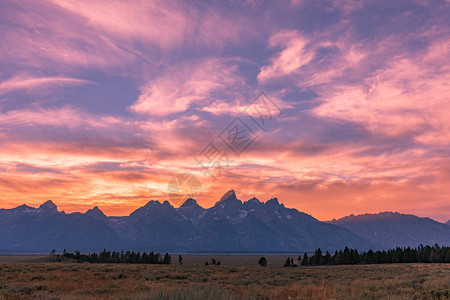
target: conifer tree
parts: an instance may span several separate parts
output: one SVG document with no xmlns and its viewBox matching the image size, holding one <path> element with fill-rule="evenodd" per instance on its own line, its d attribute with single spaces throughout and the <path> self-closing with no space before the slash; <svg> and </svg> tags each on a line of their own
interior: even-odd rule
<svg viewBox="0 0 450 300">
<path fill-rule="evenodd" d="M 290 260 L 289 256 L 285 262 L 284 267 L 289 267 L 291 264 L 291 258 Z"/>
<path fill-rule="evenodd" d="M 309 261 L 309 258 L 306 252 L 305 252 L 302 260 L 301 265 L 305 266 L 308 265 Z"/>
<path fill-rule="evenodd" d="M 267 266 L 267 259 L 265 257 L 261 257 L 258 262 L 259 265 L 262 266 Z"/>
<path fill-rule="evenodd" d="M 165 255 L 162 263 L 165 264 L 171 264 L 171 258 L 169 254 L 167 252 Z"/>
</svg>

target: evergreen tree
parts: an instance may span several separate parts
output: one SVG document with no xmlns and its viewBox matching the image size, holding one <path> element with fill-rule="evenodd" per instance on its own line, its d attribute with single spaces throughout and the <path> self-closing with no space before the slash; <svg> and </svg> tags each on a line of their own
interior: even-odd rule
<svg viewBox="0 0 450 300">
<path fill-rule="evenodd" d="M 447 247 L 446 256 L 445 254 L 444 261 L 446 263 L 450 263 L 450 247 Z"/>
<path fill-rule="evenodd" d="M 332 258 L 332 263 L 334 264 L 338 264 L 339 262 L 339 254 L 337 250 L 335 250 L 335 252 Z"/>
<path fill-rule="evenodd" d="M 324 259 L 323 264 L 327 265 L 331 264 L 331 256 L 329 252 L 327 251 L 325 256 Z"/>
<path fill-rule="evenodd" d="M 182 266 L 183 262 L 182 263 L 183 259 L 180 253 L 178 260 L 180 266 L 181 264 Z"/>
<path fill-rule="evenodd" d="M 291 259 L 288 257 L 284 265 L 284 267 L 289 267 L 291 264 Z"/>
<path fill-rule="evenodd" d="M 301 265 L 305 266 L 308 265 L 309 261 L 309 258 L 306 252 L 305 252 L 302 260 Z"/>
<path fill-rule="evenodd" d="M 320 248 L 318 248 L 317 251 L 317 259 L 316 263 L 319 265 L 323 264 L 322 263 L 323 258 L 322 256 L 322 252 Z"/>
<path fill-rule="evenodd" d="M 265 257 L 261 257 L 258 262 L 259 265 L 262 266 L 267 266 L 267 259 Z"/>
<path fill-rule="evenodd" d="M 165 264 L 171 264 L 171 258 L 169 254 L 167 252 L 165 255 L 162 263 Z"/>
</svg>

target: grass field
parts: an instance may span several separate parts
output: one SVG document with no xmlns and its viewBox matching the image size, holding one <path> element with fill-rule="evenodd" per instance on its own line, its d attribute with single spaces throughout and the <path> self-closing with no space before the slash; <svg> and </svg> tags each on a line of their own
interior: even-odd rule
<svg viewBox="0 0 450 300">
<path fill-rule="evenodd" d="M 240 256 L 236 257 L 225 256 L 215 257 L 223 262 L 221 266 L 203 266 L 204 261 L 211 257 L 191 256 L 184 258 L 185 265 L 148 265 L 55 263 L 44 262 L 38 257 L 26 257 L 27 263 L 16 257 L 0 258 L 0 299 L 7 299 L 194 299 L 380 299 L 450 299 L 450 264 L 420 264 L 329 266 L 286 268 L 280 267 L 285 258 L 284 256 L 268 257 L 269 265 L 264 268 L 256 265 L 257 257 Z M 244 262 L 254 264 L 246 266 Z"/>
</svg>

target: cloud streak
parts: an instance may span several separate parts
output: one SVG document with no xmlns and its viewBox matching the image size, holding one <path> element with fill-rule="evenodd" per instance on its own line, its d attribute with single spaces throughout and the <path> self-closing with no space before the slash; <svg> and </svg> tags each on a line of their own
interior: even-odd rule
<svg viewBox="0 0 450 300">
<path fill-rule="evenodd" d="M 64 77 L 35 77 L 24 74 L 18 75 L 12 77 L 7 80 L 0 83 L 0 94 L 10 92 L 16 90 L 33 90 L 38 89 L 42 90 L 47 89 L 50 87 L 58 86 L 71 85 L 75 85 L 94 84 L 94 82 L 88 80 L 72 78 Z"/>
</svg>

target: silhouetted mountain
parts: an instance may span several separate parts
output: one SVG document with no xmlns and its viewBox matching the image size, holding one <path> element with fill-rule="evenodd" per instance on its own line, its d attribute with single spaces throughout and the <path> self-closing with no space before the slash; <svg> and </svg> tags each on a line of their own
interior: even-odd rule
<svg viewBox="0 0 450 300">
<path fill-rule="evenodd" d="M 177 209 L 168 202 L 150 201 L 127 216 L 123 217 L 107 217 L 97 206 L 84 213 L 67 214 L 59 211 L 53 202 L 47 201 L 38 208 L 23 205 L 12 209 L 0 209 L 0 250 L 18 251 L 49 251 L 54 248 L 61 252 L 65 247 L 69 250 L 96 251 L 106 248 L 120 250 L 125 249 L 165 251 L 252 251 L 258 252 L 283 251 L 303 252 L 317 249 L 333 251 L 347 246 L 364 250 L 370 248 L 384 248 L 407 245 L 416 246 L 420 244 L 450 244 L 447 240 L 442 238 L 450 227 L 433 221 L 408 215 L 407 221 L 401 214 L 383 213 L 375 217 L 353 216 L 329 223 L 319 221 L 308 214 L 287 208 L 275 198 L 271 199 L 264 203 L 255 198 L 243 202 L 237 198 L 235 192 L 231 190 L 224 194 L 214 206 L 208 209 L 203 208 L 192 198 L 188 199 Z"/>
<path fill-rule="evenodd" d="M 37 211 L 40 213 L 49 215 L 53 215 L 58 214 L 57 206 L 50 200 L 47 201 L 41 205 L 40 206 Z"/>
<path fill-rule="evenodd" d="M 377 214 L 351 215 L 338 220 L 334 220 L 329 223 L 344 227 L 356 234 L 366 239 L 376 246 L 377 249 L 393 248 L 398 246 L 405 247 L 410 246 L 415 247 L 420 244 L 427 245 L 432 245 L 436 244 L 450 246 L 450 227 L 444 224 L 440 223 L 428 218 L 421 218 L 413 215 L 388 212 L 383 212 Z"/>
<path fill-rule="evenodd" d="M 88 210 L 85 214 L 86 216 L 90 216 L 101 219 L 107 218 L 105 214 L 97 207 L 99 206 L 95 206 L 94 208 Z"/>
<path fill-rule="evenodd" d="M 56 205 L 51 201 L 47 201 L 38 208 L 35 208 L 24 205 L 9 210 L 5 209 L 0 210 L 0 250 L 7 250 L 49 251 L 54 248 L 63 250 L 64 248 L 71 249 L 96 250 L 106 247 L 116 247 L 122 243 L 117 233 L 104 221 L 99 220 L 93 217 L 78 213 L 70 214 L 66 214 L 58 211 Z"/>
<path fill-rule="evenodd" d="M 195 199 L 189 198 L 180 206 L 177 210 L 181 215 L 187 219 L 191 220 L 195 220 L 198 219 L 200 215 L 204 213 L 205 209 L 198 205 Z"/>
<path fill-rule="evenodd" d="M 196 200 L 192 198 L 189 198 L 179 207 L 184 208 L 195 206 L 196 206 L 200 207 L 199 206 L 196 201 Z"/>
<path fill-rule="evenodd" d="M 449 220 L 444 224 L 450 225 L 450 220 Z"/>
<path fill-rule="evenodd" d="M 212 251 L 290 251 L 312 249 L 319 247 L 326 249 L 335 249 L 345 245 L 358 246 L 362 248 L 367 248 L 369 243 L 344 229 L 321 222 L 306 214 L 301 213 L 294 209 L 285 208 L 276 198 L 263 203 L 255 198 L 243 202 L 237 198 L 234 191 L 229 191 L 212 207 L 204 211 L 197 220 L 193 220 L 198 232 L 197 250 L 208 249 Z"/>
</svg>

